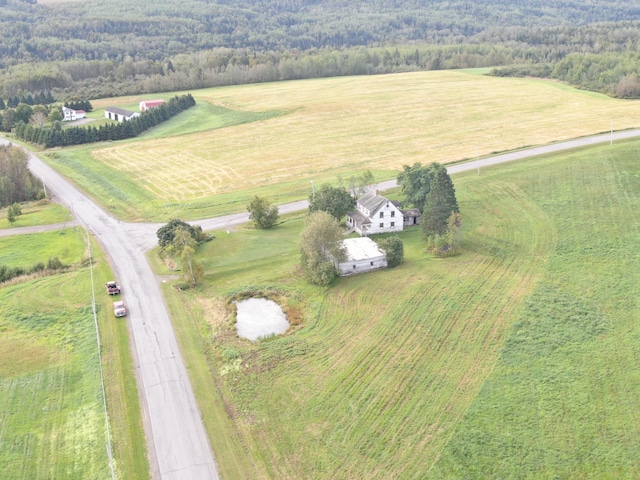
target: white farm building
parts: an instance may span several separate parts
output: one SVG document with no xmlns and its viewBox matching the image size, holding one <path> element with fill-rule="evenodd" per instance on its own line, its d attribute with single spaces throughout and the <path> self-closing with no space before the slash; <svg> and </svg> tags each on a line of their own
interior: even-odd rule
<svg viewBox="0 0 640 480">
<path fill-rule="evenodd" d="M 399 207 L 376 191 L 370 191 L 357 201 L 356 210 L 347 214 L 346 219 L 346 224 L 348 227 L 362 236 L 374 234 L 403 231 L 404 217 L 402 212 Z"/>
<path fill-rule="evenodd" d="M 105 118 L 106 118 L 120 122 L 127 121 L 140 116 L 140 113 L 131 111 L 117 107 L 107 107 L 105 110 Z"/>
<path fill-rule="evenodd" d="M 387 261 L 386 254 L 374 241 L 367 237 L 362 237 L 358 238 L 351 238 L 343 240 L 342 244 L 345 250 L 346 258 L 342 262 L 334 261 L 334 265 L 339 272 L 339 276 L 345 276 L 353 274 L 367 272 L 373 270 L 387 267 Z"/>
</svg>

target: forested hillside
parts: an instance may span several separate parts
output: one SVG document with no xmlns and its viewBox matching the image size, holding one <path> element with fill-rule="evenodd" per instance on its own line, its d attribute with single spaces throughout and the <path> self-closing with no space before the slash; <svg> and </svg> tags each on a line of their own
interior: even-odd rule
<svg viewBox="0 0 640 480">
<path fill-rule="evenodd" d="M 640 41 L 640 1 L 490 0 L 481 3 L 464 0 L 437 0 L 430 2 L 415 0 L 183 0 L 115 0 L 107 2 L 92 0 L 39 5 L 17 0 L 0 0 L 0 98 L 48 92 L 61 99 L 71 92 L 87 97 L 101 97 L 127 93 L 153 92 L 231 84 L 338 75 L 371 74 L 413 70 L 491 66 L 509 66 L 499 74 L 550 76 L 616 96 L 621 81 L 633 87 Z M 590 55 L 588 65 L 574 59 L 557 70 L 556 66 L 570 54 Z M 624 96 L 634 96 L 632 88 L 624 88 Z"/>
</svg>

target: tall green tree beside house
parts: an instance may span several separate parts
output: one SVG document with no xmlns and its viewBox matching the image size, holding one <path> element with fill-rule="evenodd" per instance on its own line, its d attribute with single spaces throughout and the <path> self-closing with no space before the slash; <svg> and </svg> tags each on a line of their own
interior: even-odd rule
<svg viewBox="0 0 640 480">
<path fill-rule="evenodd" d="M 328 184 L 324 184 L 318 191 L 313 193 L 309 199 L 309 212 L 325 211 L 331 215 L 339 221 L 349 212 L 355 208 L 356 201 L 349 191 L 344 188 L 338 187 L 334 187 Z"/>
<path fill-rule="evenodd" d="M 413 206 L 423 212 L 426 199 L 430 191 L 433 177 L 438 170 L 444 168 L 441 164 L 435 163 L 423 166 L 421 163 L 417 162 L 411 166 L 407 165 L 403 166 L 403 171 L 398 174 L 397 179 L 397 183 L 401 186 L 402 192 L 405 197 L 407 203 Z"/>
<path fill-rule="evenodd" d="M 397 266 L 404 262 L 404 246 L 402 241 L 398 235 L 394 234 L 381 240 L 378 244 L 385 252 L 387 257 L 387 267 L 392 268 Z"/>
<path fill-rule="evenodd" d="M 427 195 L 421 220 L 422 227 L 425 238 L 435 235 L 444 235 L 447 230 L 448 220 L 452 213 L 459 213 L 459 209 L 455 193 L 455 189 L 453 183 L 444 166 L 435 163 L 436 166 L 433 173 L 429 191 Z"/>
<path fill-rule="evenodd" d="M 310 214 L 301 233 L 300 240 L 301 266 L 307 281 L 315 285 L 328 286 L 338 275 L 332 261 L 333 258 L 340 260 L 345 259 L 345 253 L 341 243 L 343 236 L 342 229 L 335 217 L 324 211 L 318 211 Z"/>
</svg>

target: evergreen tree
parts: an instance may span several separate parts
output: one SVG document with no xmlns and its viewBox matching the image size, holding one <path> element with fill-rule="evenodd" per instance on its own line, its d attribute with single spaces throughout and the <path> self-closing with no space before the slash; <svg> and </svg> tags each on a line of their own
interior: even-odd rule
<svg viewBox="0 0 640 480">
<path fill-rule="evenodd" d="M 459 209 L 455 195 L 455 190 L 450 177 L 447 172 L 445 167 L 438 165 L 431 182 L 430 189 L 425 202 L 423 214 L 421 220 L 424 236 L 429 237 L 433 235 L 443 235 L 447 230 L 447 222 L 452 212 L 458 213 Z"/>
<path fill-rule="evenodd" d="M 6 108 L 6 106 L 4 101 L 0 96 L 0 110 L 5 110 Z"/>
</svg>

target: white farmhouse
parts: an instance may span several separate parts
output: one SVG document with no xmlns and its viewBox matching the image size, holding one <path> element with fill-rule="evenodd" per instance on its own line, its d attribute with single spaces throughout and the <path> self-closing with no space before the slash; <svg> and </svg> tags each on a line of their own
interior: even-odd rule
<svg viewBox="0 0 640 480">
<path fill-rule="evenodd" d="M 77 110 L 62 106 L 62 110 L 63 116 L 63 121 L 73 121 L 85 118 L 86 114 L 84 110 Z"/>
<path fill-rule="evenodd" d="M 398 232 L 403 230 L 404 222 L 404 215 L 397 205 L 383 196 L 379 195 L 377 190 L 367 193 L 357 201 L 356 210 L 346 215 L 346 226 L 363 236 L 373 234 L 393 232 Z"/>
<path fill-rule="evenodd" d="M 371 239 L 367 237 L 351 238 L 343 240 L 342 244 L 345 250 L 346 258 L 341 263 L 334 259 L 334 265 L 339 272 L 339 276 L 345 276 L 353 274 L 367 272 L 373 270 L 387 267 L 387 262 L 386 253 Z"/>
</svg>

